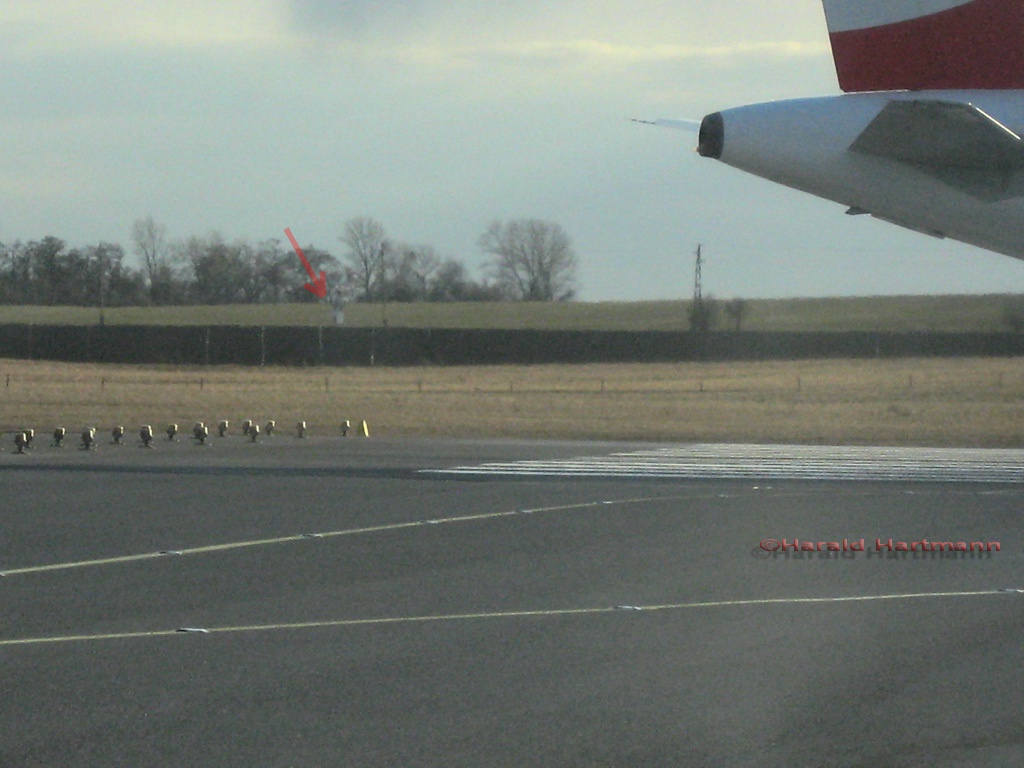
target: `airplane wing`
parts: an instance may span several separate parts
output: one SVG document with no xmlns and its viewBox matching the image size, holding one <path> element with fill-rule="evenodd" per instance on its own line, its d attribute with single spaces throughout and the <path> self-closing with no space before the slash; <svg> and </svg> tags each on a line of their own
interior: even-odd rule
<svg viewBox="0 0 1024 768">
<path fill-rule="evenodd" d="M 1024 195 L 1024 188 L 1019 173 L 1024 166 L 1024 141 L 1015 133 L 972 104 L 937 100 L 895 100 L 888 103 L 849 147 L 852 151 L 910 165 L 978 199 L 996 201 Z"/>
</svg>

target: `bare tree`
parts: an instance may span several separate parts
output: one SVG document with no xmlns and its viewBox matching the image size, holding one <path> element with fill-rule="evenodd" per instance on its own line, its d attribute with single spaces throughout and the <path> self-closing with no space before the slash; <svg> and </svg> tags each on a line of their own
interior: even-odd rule
<svg viewBox="0 0 1024 768">
<path fill-rule="evenodd" d="M 204 238 L 192 237 L 181 244 L 181 251 L 189 260 L 193 277 L 190 287 L 191 300 L 201 304 L 255 303 L 259 297 L 259 284 L 256 276 L 255 261 L 252 247 L 242 239 L 230 244 L 217 231 Z"/>
<path fill-rule="evenodd" d="M 568 236 L 557 223 L 533 219 L 520 219 L 507 222 L 494 221 L 480 239 L 480 248 L 492 257 L 486 265 L 506 297 L 517 300 L 534 301 L 558 301 L 571 299 L 575 295 L 578 263 Z"/>
<path fill-rule="evenodd" d="M 134 253 L 142 259 L 144 273 L 149 284 L 151 297 L 155 300 L 165 292 L 163 284 L 170 276 L 169 259 L 170 252 L 165 226 L 158 224 L 151 216 L 143 219 L 138 219 L 133 223 L 131 235 Z"/>
<path fill-rule="evenodd" d="M 455 259 L 449 258 L 440 264 L 431 284 L 428 300 L 435 302 L 460 301 L 464 299 L 466 288 L 470 281 L 464 263 Z"/>
<path fill-rule="evenodd" d="M 390 248 L 383 225 L 370 217 L 357 217 L 346 221 L 344 233 L 339 239 L 350 249 L 344 256 L 350 265 L 348 271 L 354 283 L 358 285 L 359 299 L 370 300 L 383 297 L 381 289 L 387 280 L 388 262 Z"/>
<path fill-rule="evenodd" d="M 257 244 L 254 254 L 259 301 L 273 303 L 281 302 L 300 279 L 299 270 L 295 269 L 294 251 L 290 254 L 283 248 L 279 239 L 273 238 Z"/>
<path fill-rule="evenodd" d="M 725 313 L 735 324 L 735 330 L 740 332 L 742 323 L 748 312 L 749 307 L 746 301 L 741 298 L 735 298 L 725 305 Z"/>
<path fill-rule="evenodd" d="M 430 284 L 442 261 L 432 246 L 399 244 L 392 249 L 395 256 L 395 272 L 387 291 L 390 299 L 400 301 L 422 301 L 427 299 Z"/>
</svg>

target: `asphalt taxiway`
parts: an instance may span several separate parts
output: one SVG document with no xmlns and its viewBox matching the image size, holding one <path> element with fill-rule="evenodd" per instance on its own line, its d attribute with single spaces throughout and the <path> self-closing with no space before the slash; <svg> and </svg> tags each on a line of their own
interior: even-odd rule
<svg viewBox="0 0 1024 768">
<path fill-rule="evenodd" d="M 239 437 L 157 444 L 154 449 L 100 444 L 95 452 L 39 445 L 27 454 L 0 453 L 3 510 L 0 528 L 0 659 L 4 683 L 0 765 L 495 765 L 633 766 L 1018 765 L 1024 760 L 1022 515 L 1024 452 L 916 452 L 912 450 L 575 443 L 273 437 L 255 445 Z M 876 551 L 875 541 L 996 543 L 999 551 Z M 767 541 L 866 542 L 866 551 L 767 551 Z"/>
</svg>

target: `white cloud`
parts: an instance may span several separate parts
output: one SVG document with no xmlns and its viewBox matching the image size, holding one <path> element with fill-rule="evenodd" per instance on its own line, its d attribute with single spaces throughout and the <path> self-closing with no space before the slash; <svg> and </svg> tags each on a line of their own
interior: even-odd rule
<svg viewBox="0 0 1024 768">
<path fill-rule="evenodd" d="M 679 45 L 631 45 L 595 40 L 582 39 L 565 41 L 546 41 L 542 40 L 451 50 L 447 55 L 456 60 L 506 61 L 513 65 L 548 65 L 571 68 L 617 68 L 655 63 L 681 63 L 698 60 L 714 60 L 748 58 L 800 58 L 821 55 L 827 51 L 827 47 L 817 43 L 787 42 L 743 43 L 734 45 L 701 46 Z"/>
<path fill-rule="evenodd" d="M 0 8 L 0 24 L 5 52 L 36 55 L 145 46 L 164 48 L 217 44 L 268 43 L 280 40 L 281 11 L 277 0 L 220 0 L 213 2 L 198 0 L 151 1 L 127 0 L 6 0 Z"/>
<path fill-rule="evenodd" d="M 624 0 L 564 0 L 556 4 L 546 0 L 509 0 L 481 3 L 477 0 L 287 0 L 285 4 L 291 24 L 301 33 L 369 39 L 379 44 L 416 37 L 447 42 L 479 40 L 485 43 L 531 39 L 605 39 L 634 44 L 716 45 L 739 41 L 748 43 L 787 39 L 805 41 L 825 39 L 820 0 L 764 0 L 755 4 L 747 0 L 647 0 L 641 4 Z"/>
</svg>

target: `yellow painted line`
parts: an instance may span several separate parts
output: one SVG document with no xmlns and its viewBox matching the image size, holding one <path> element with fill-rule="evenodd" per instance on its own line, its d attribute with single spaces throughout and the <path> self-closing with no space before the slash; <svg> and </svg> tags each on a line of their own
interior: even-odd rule
<svg viewBox="0 0 1024 768">
<path fill-rule="evenodd" d="M 118 556 L 105 558 L 1 570 L 0 576 L 9 576 L 115 564 L 168 557 L 202 554 L 316 539 L 356 535 L 412 528 L 426 525 L 460 523 L 521 515 L 573 510 L 601 506 L 671 500 L 685 497 L 677 495 L 665 497 L 654 497 L 588 502 L 538 508 L 457 516 L 316 533 L 307 533 L 270 538 L 203 546 L 177 550 Z"/>
<path fill-rule="evenodd" d="M 744 599 L 679 603 L 639 606 L 594 607 L 590 608 L 482 612 L 456 614 L 331 620 L 202 628 L 148 631 L 87 635 L 77 635 L 0 640 L 0 646 L 31 645 L 161 637 L 179 634 L 249 633 L 283 630 L 294 630 L 480 620 L 593 615 L 597 614 L 665 611 L 747 606 L 817 604 L 962 597 L 974 597 L 1004 594 L 1021 594 L 1019 590 L 983 590 L 979 591 L 964 591 L 905 593 L 878 595 L 827 597 Z"/>
</svg>

